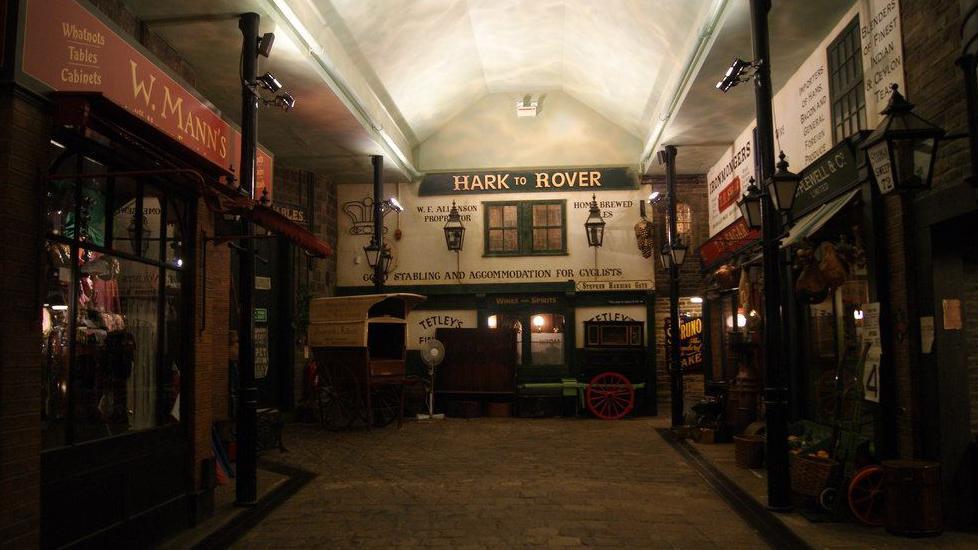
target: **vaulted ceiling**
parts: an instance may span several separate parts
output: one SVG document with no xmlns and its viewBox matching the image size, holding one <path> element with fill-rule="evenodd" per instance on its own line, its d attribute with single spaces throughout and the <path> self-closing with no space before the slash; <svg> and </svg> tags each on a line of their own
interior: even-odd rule
<svg viewBox="0 0 978 550">
<path fill-rule="evenodd" d="M 417 150 L 449 123 L 458 126 L 472 105 L 511 105 L 505 116 L 515 117 L 515 102 L 527 94 L 541 99 L 541 112 L 547 113 L 547 96 L 566 95 L 634 138 L 634 167 L 646 159 L 651 148 L 674 142 L 688 148 L 678 155 L 680 172 L 703 172 L 753 117 L 753 97 L 746 89 L 722 96 L 711 87 L 733 57 L 750 58 L 748 0 L 168 0 L 124 0 L 128 7 L 177 50 L 196 71 L 196 88 L 232 121 L 239 120 L 240 84 L 237 73 L 241 41 L 234 21 L 220 16 L 256 10 L 262 17 L 262 32 L 275 31 L 276 41 L 271 58 L 262 61 L 262 71 L 273 71 L 298 100 L 295 112 L 264 111 L 260 119 L 260 141 L 288 165 L 319 171 L 341 182 L 369 181 L 369 154 L 385 155 L 388 181 L 406 181 L 418 178 Z M 771 16 L 772 68 L 777 89 L 852 4 L 852 0 L 775 1 Z M 492 139 L 491 129 L 474 134 L 469 148 L 480 148 L 479 139 Z M 492 95 L 508 95 L 507 102 L 482 101 Z"/>
<path fill-rule="evenodd" d="M 641 139 L 645 137 L 653 111 L 671 78 L 682 68 L 684 57 L 709 0 L 663 0 L 653 3 L 646 0 L 415 0 L 395 3 L 388 0 L 311 0 L 315 8 L 331 26 L 346 50 L 363 62 L 359 66 L 374 77 L 418 140 L 424 140 L 447 120 L 488 93 L 540 94 L 558 90 L 565 92 Z"/>
</svg>

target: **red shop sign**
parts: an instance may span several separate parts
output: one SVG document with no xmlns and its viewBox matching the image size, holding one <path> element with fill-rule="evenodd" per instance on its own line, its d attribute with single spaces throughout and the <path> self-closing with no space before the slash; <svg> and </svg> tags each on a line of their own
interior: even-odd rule
<svg viewBox="0 0 978 550">
<path fill-rule="evenodd" d="M 55 91 L 100 92 L 107 98 L 163 132 L 204 158 L 227 171 L 237 173 L 240 159 L 241 134 L 194 94 L 174 79 L 75 0 L 27 0 L 24 34 L 22 71 Z M 273 156 L 259 148 L 256 163 L 256 199 L 266 188 L 271 199 Z"/>
<path fill-rule="evenodd" d="M 719 260 L 730 256 L 761 237 L 761 229 L 750 229 L 742 216 L 711 238 L 698 249 L 704 266 L 712 266 Z"/>
</svg>

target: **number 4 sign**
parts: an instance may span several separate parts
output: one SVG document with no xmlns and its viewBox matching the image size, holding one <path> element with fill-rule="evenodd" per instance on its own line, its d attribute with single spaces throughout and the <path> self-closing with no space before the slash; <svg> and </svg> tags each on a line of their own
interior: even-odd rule
<svg viewBox="0 0 978 550">
<path fill-rule="evenodd" d="M 868 351 L 864 365 L 863 376 L 864 399 L 873 402 L 879 403 L 880 387 L 880 375 L 879 370 L 880 366 L 881 348 L 873 344 Z"/>
</svg>

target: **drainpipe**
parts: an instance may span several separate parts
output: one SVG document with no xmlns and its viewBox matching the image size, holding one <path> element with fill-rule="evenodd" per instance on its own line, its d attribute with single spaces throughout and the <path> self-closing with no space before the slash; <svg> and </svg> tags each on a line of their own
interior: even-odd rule
<svg viewBox="0 0 978 550">
<path fill-rule="evenodd" d="M 254 369 L 254 303 L 255 253 L 251 222 L 242 215 L 241 240 L 239 259 L 238 297 L 239 303 L 239 346 L 237 440 L 236 504 L 242 506 L 253 506 L 257 500 L 257 408 L 258 394 Z M 254 198 L 258 98 L 255 92 L 257 73 L 259 15 L 255 13 L 244 13 L 239 20 L 239 27 L 242 33 L 242 98 L 240 184 L 249 197 Z"/>
<path fill-rule="evenodd" d="M 680 278 L 680 266 L 671 261 L 669 270 L 670 274 L 670 367 L 669 371 L 670 379 L 672 427 L 677 427 L 683 425 L 684 407 L 684 383 L 681 359 L 681 341 L 679 311 Z M 668 237 L 670 246 L 678 240 L 676 215 L 677 203 L 676 178 L 675 162 L 677 150 L 675 146 L 667 145 L 664 149 L 666 176 L 668 192 Z"/>
</svg>

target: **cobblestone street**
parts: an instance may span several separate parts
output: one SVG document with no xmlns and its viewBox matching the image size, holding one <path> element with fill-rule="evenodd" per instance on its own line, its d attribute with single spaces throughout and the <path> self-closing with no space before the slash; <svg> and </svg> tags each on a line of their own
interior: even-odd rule
<svg viewBox="0 0 978 550">
<path fill-rule="evenodd" d="M 402 429 L 332 433 L 310 426 L 288 426 L 285 437 L 289 453 L 270 452 L 264 457 L 313 471 L 319 476 L 240 538 L 235 548 L 451 547 L 456 548 L 573 547 L 640 548 L 765 548 L 766 544 L 655 431 L 661 420 L 643 419 L 615 422 L 573 419 L 526 420 L 518 419 L 447 420 L 431 423 L 407 422 Z"/>
</svg>

